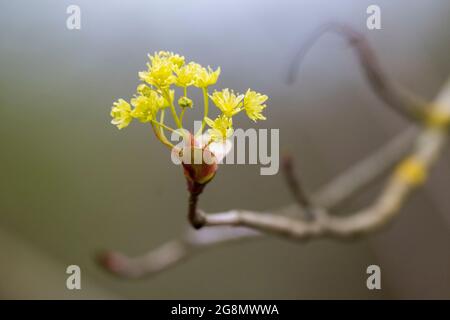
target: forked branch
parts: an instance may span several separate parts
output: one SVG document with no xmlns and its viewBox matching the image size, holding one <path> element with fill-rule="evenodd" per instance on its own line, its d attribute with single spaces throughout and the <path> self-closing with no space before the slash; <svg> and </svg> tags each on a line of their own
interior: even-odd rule
<svg viewBox="0 0 450 320">
<path fill-rule="evenodd" d="M 131 258 L 117 252 L 106 252 L 100 258 L 101 264 L 109 271 L 119 276 L 129 278 L 139 278 L 143 276 L 151 276 L 166 270 L 207 249 L 223 244 L 260 238 L 263 233 L 245 227 L 227 227 L 205 228 L 198 230 L 194 230 L 189 226 L 179 238 L 169 241 L 139 257 Z M 312 195 L 315 203 L 319 203 L 326 208 L 333 208 L 354 195 L 367 185 L 383 176 L 400 159 L 405 155 L 417 133 L 416 128 L 411 127 L 396 137 L 369 157 L 340 175 L 320 190 Z M 304 211 L 298 204 L 294 203 L 285 207 L 270 211 L 275 215 L 283 217 L 301 217 Z M 263 214 L 255 212 L 253 214 Z M 219 213 L 223 215 L 228 213 Z"/>
</svg>

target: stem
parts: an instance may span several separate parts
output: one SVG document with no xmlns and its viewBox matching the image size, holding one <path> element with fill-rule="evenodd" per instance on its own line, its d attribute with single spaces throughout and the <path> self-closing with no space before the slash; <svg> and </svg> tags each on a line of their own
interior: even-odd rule
<svg viewBox="0 0 450 320">
<path fill-rule="evenodd" d="M 162 125 L 161 124 L 155 121 L 152 121 L 151 124 L 152 128 L 154 132 L 154 133 L 158 139 L 159 140 L 166 146 L 170 149 L 174 148 L 174 145 L 169 142 L 166 137 L 161 135 L 161 131 L 156 128 L 155 129 L 155 124 L 160 125 Z"/>
<path fill-rule="evenodd" d="M 155 120 L 151 120 L 152 123 L 157 125 L 160 126 L 160 132 L 161 130 L 161 133 L 163 128 L 170 131 L 171 132 L 179 134 L 181 137 L 181 134 L 177 132 L 177 131 L 172 128 L 171 128 L 166 125 Z"/>
<path fill-rule="evenodd" d="M 286 181 L 295 199 L 299 205 L 303 208 L 305 213 L 308 220 L 313 220 L 314 218 L 313 206 L 309 197 L 304 189 L 300 180 L 296 174 L 294 173 L 292 157 L 288 153 L 282 157 L 282 166 Z"/>
<path fill-rule="evenodd" d="M 164 125 L 165 111 L 165 109 L 162 109 L 161 112 L 160 117 L 160 121 L 158 122 L 162 125 Z M 165 135 L 165 133 L 162 126 L 160 126 L 160 132 L 163 137 L 167 139 Z"/>
<path fill-rule="evenodd" d="M 183 119 L 186 108 L 185 106 L 183 109 L 182 107 L 182 110 L 180 114 L 180 122 L 183 127 Z M 185 97 L 187 97 L 187 86 L 183 87 L 184 98 Z"/>
<path fill-rule="evenodd" d="M 180 116 L 180 121 L 182 125 L 183 122 L 183 118 L 186 108 L 186 107 L 182 109 Z"/>
<path fill-rule="evenodd" d="M 203 93 L 204 105 L 204 111 L 201 128 L 200 128 L 199 132 L 196 133 L 198 134 L 202 134 L 203 131 L 206 124 L 205 118 L 208 116 L 209 104 L 209 99 L 208 94 L 207 87 L 203 87 L 205 88 L 202 88 Z"/>
</svg>

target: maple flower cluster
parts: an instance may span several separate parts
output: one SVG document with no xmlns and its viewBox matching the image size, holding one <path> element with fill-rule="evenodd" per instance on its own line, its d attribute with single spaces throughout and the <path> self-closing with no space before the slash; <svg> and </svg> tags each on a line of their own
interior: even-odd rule
<svg viewBox="0 0 450 320">
<path fill-rule="evenodd" d="M 262 111 L 266 107 L 265 103 L 268 97 L 250 89 L 244 94 L 238 94 L 228 88 L 209 94 L 208 88 L 216 83 L 221 72 L 220 67 L 214 70 L 210 67 L 206 68 L 195 62 L 186 62 L 185 57 L 166 51 L 161 51 L 149 56 L 149 60 L 146 71 L 139 72 L 139 77 L 143 82 L 137 88 L 137 94 L 128 102 L 123 99 L 114 102 L 111 112 L 112 123 L 120 129 L 127 127 L 134 118 L 143 123 L 150 123 L 155 130 L 156 136 L 165 144 L 172 147 L 164 137 L 164 130 L 174 131 L 164 123 L 164 112 L 169 108 L 175 123 L 179 129 L 183 129 L 183 117 L 186 110 L 196 105 L 188 95 L 188 88 L 193 86 L 203 91 L 204 116 L 202 120 L 202 132 L 206 123 L 210 128 L 208 132 L 212 140 L 219 141 L 228 138 L 233 132 L 232 117 L 244 110 L 248 117 L 254 121 L 267 119 L 263 116 Z M 221 113 L 214 119 L 208 118 L 209 100 L 211 100 Z M 176 100 L 174 87 L 180 87 L 183 94 Z M 179 112 L 177 112 L 176 104 L 179 108 Z"/>
</svg>

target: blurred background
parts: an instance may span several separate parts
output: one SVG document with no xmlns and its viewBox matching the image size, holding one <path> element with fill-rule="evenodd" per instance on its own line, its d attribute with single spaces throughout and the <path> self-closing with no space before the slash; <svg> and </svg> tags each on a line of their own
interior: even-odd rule
<svg viewBox="0 0 450 320">
<path fill-rule="evenodd" d="M 425 98 L 432 99 L 450 73 L 450 2 L 445 0 L 421 1 L 316 1 L 261 0 L 193 1 L 3 1 L 0 8 L 0 298 L 212 298 L 298 299 L 323 298 L 450 298 L 450 155 L 447 150 L 435 168 L 425 188 L 415 194 L 392 224 L 378 233 L 352 242 L 322 240 L 301 244 L 270 238 L 210 250 L 154 278 L 135 281 L 119 280 L 97 266 L 93 257 L 101 250 L 114 248 L 134 256 L 178 235 L 186 226 L 187 193 L 181 169 L 171 163 L 169 154 L 146 126 L 134 124 L 120 132 L 110 124 L 110 108 L 114 99 L 131 97 L 138 83 L 137 72 L 145 69 L 147 54 L 158 50 L 175 51 L 204 65 L 221 66 L 222 72 L 219 87 L 230 87 L 242 92 L 250 87 L 270 97 L 266 121 L 257 124 L 261 128 L 280 128 L 280 148 L 292 151 L 307 188 L 315 190 L 386 142 L 406 127 L 407 123 L 383 105 L 368 87 L 353 53 L 343 40 L 333 35 L 326 36 L 314 47 L 303 63 L 297 82 L 291 86 L 284 84 L 289 63 L 298 48 L 316 28 L 330 21 L 346 22 L 366 35 L 388 75 Z M 223 166 L 201 199 L 201 207 L 210 212 L 236 208 L 267 210 L 293 202 L 281 176 L 260 176 L 258 165 Z M 82 290 L 67 291 L 65 269 L 70 264 L 80 265 L 82 272 Z M 369 291 L 366 287 L 366 267 L 378 263 L 382 272 L 382 291 Z M 382 29 L 370 31 L 366 27 L 366 8 L 371 4 L 380 5 Z M 71 3 L 81 7 L 81 30 L 68 30 L 66 9 Z M 340 211 L 359 207 L 370 201 L 377 190 L 377 185 Z M 235 126 L 247 128 L 254 125 L 242 118 Z M 200 113 L 192 112 L 188 119 L 193 120 Z"/>
</svg>

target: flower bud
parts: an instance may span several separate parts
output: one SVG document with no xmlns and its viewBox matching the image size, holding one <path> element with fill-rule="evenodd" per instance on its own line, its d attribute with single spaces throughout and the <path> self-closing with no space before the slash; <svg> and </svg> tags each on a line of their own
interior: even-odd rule
<svg viewBox="0 0 450 320">
<path fill-rule="evenodd" d="M 203 185 L 209 182 L 214 176 L 218 168 L 217 160 L 215 156 L 208 149 L 204 149 L 196 147 L 191 148 L 183 148 L 183 159 L 182 164 L 184 169 L 184 173 L 188 181 Z"/>
<path fill-rule="evenodd" d="M 181 108 L 185 108 L 187 107 L 192 108 L 193 106 L 193 102 L 190 98 L 183 96 L 179 98 L 178 103 Z"/>
</svg>

